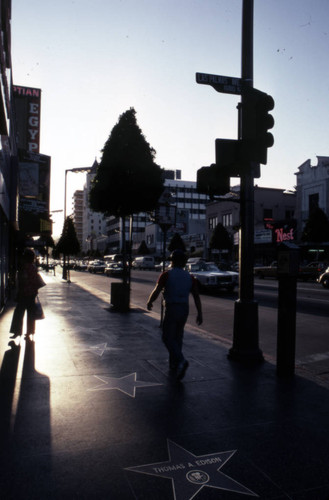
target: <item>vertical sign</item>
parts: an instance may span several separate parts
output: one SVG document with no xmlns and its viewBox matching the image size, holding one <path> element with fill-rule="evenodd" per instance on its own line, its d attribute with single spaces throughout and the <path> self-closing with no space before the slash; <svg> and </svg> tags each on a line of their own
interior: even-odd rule
<svg viewBox="0 0 329 500">
<path fill-rule="evenodd" d="M 45 222 L 49 221 L 49 203 L 50 181 L 50 157 L 45 155 L 27 152 L 23 150 L 19 150 L 19 225 L 21 231 L 31 235 L 37 235 L 44 231 Z"/>
<path fill-rule="evenodd" d="M 18 135 L 18 148 L 34 153 L 39 153 L 40 141 L 40 127 L 41 105 L 41 89 L 25 87 L 14 85 L 13 88 L 13 92 L 16 112 Z"/>
</svg>

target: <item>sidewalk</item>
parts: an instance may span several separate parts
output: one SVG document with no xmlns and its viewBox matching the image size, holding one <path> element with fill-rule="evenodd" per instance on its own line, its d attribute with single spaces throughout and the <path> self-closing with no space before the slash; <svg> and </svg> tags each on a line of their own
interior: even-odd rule
<svg viewBox="0 0 329 500">
<path fill-rule="evenodd" d="M 244 498 L 310 500 L 329 500 L 329 389 L 297 374 L 292 380 L 277 378 L 274 364 L 266 362 L 254 368 L 246 368 L 227 359 L 227 348 L 217 340 L 186 331 L 184 353 L 191 364 L 183 381 L 179 382 L 169 376 L 167 353 L 161 341 L 158 316 L 136 308 L 126 315 L 109 311 L 109 296 L 101 293 L 95 295 L 73 283 L 63 283 L 59 278 L 46 275 L 47 285 L 39 293 L 47 318 L 38 322 L 34 339 L 10 343 L 9 329 L 14 303 L 0 316 L 0 466 L 0 500 L 100 499 L 113 500 L 238 500 Z"/>
</svg>

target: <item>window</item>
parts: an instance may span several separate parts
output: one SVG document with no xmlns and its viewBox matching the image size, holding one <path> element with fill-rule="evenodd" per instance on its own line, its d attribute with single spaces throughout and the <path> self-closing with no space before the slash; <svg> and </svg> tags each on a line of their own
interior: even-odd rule
<svg viewBox="0 0 329 500">
<path fill-rule="evenodd" d="M 214 230 L 218 223 L 218 219 L 217 216 L 213 216 L 209 218 L 209 228 L 210 230 Z"/>
<path fill-rule="evenodd" d="M 313 193 L 315 194 L 309 195 L 309 213 L 310 213 L 315 209 L 319 207 L 319 194 L 317 193 Z"/>
<path fill-rule="evenodd" d="M 229 214 L 224 214 L 222 217 L 222 223 L 224 227 L 228 227 L 233 225 L 232 222 L 232 213 L 227 213 Z"/>
</svg>

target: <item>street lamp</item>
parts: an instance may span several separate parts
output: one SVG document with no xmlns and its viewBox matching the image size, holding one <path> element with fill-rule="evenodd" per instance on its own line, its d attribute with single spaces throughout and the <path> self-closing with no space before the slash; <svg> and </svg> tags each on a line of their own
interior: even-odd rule
<svg viewBox="0 0 329 500">
<path fill-rule="evenodd" d="M 66 208 L 67 188 L 67 174 L 68 172 L 77 173 L 82 173 L 86 172 L 87 173 L 91 171 L 93 167 L 76 167 L 78 168 L 66 169 L 65 172 L 65 176 L 64 197 L 64 222 L 65 224 L 66 216 Z M 63 270 L 62 279 L 65 280 L 67 279 L 67 275 L 66 262 L 65 256 L 64 254 Z"/>
<path fill-rule="evenodd" d="M 79 168 L 66 169 L 65 172 L 65 179 L 64 198 L 64 221 L 66 218 L 66 207 L 67 189 L 67 174 L 68 172 L 77 173 L 85 173 L 83 172 L 89 173 L 92 169 L 92 167 L 77 167 Z"/>
</svg>

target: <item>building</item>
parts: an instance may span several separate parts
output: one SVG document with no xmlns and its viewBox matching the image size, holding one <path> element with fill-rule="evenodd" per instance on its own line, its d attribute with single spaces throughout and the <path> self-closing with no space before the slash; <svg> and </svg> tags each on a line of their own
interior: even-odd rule
<svg viewBox="0 0 329 500">
<path fill-rule="evenodd" d="M 86 254 L 98 250 L 101 252 L 105 251 L 107 239 L 106 230 L 106 219 L 104 214 L 92 211 L 89 207 L 89 193 L 92 181 L 96 174 L 98 164 L 96 160 L 95 160 L 90 170 L 86 176 L 86 183 L 83 189 L 83 213 L 82 236 L 81 246 L 82 252 Z"/>
<path fill-rule="evenodd" d="M 73 220 L 76 233 L 78 241 L 79 241 L 81 250 L 83 247 L 83 193 L 84 195 L 83 190 L 77 190 L 74 192 L 73 199 Z"/>
<path fill-rule="evenodd" d="M 0 67 L 1 76 L 0 81 L 0 142 L 1 146 L 0 155 L 0 311 L 2 310 L 9 295 L 11 282 L 14 278 L 16 266 L 16 255 L 15 250 L 18 225 L 18 163 L 16 141 L 16 129 L 15 110 L 13 99 L 12 65 L 11 58 L 11 0 L 2 0 L 0 12 L 0 24 L 1 28 L 0 44 L 1 48 Z"/>
<path fill-rule="evenodd" d="M 174 209 L 175 213 L 173 223 L 167 228 L 166 235 L 167 241 L 176 231 L 186 238 L 191 235 L 191 241 L 188 241 L 188 245 L 195 247 L 204 236 L 204 232 L 206 216 L 206 203 L 209 199 L 206 195 L 198 193 L 196 189 L 196 182 L 181 180 L 181 170 L 164 170 L 165 179 L 164 183 L 167 201 L 167 205 Z M 150 252 L 155 254 L 161 256 L 163 252 L 163 240 L 164 234 L 159 224 L 152 221 L 149 214 L 141 213 L 127 219 L 126 224 L 126 240 L 130 241 L 130 234 L 132 238 L 132 252 L 136 254 L 140 246 L 144 240 Z M 121 239 L 122 231 L 120 219 L 111 216 L 107 220 L 107 230 L 108 240 L 107 253 L 121 253 Z"/>
<path fill-rule="evenodd" d="M 313 258 L 315 253 L 319 253 L 320 249 L 323 253 L 327 252 L 326 256 L 328 259 L 328 242 L 323 242 L 323 245 L 317 245 L 317 248 L 311 245 L 302 245 L 300 239 L 305 224 L 313 208 L 320 208 L 329 218 L 329 157 L 325 156 L 317 156 L 317 165 L 312 166 L 310 159 L 306 160 L 302 165 L 298 167 L 298 172 L 296 173 L 297 185 L 297 208 L 296 213 L 298 236 L 299 243 L 306 249 L 303 252 L 303 257 L 310 261 Z"/>
<path fill-rule="evenodd" d="M 254 189 L 254 227 L 255 263 L 267 264 L 276 259 L 276 252 L 277 244 L 283 241 L 288 241 L 296 242 L 296 222 L 295 218 L 296 202 L 296 193 L 280 189 L 261 187 L 256 185 Z M 239 242 L 240 208 L 239 201 L 240 187 L 237 186 L 228 194 L 215 201 L 208 203 L 206 211 L 207 226 L 206 233 L 206 247 L 208 251 L 207 257 L 214 258 L 209 249 L 209 242 L 214 229 L 219 222 L 225 227 L 232 238 L 233 250 L 230 256 L 226 251 L 215 256 L 221 260 L 238 261 L 238 256 Z"/>
</svg>

